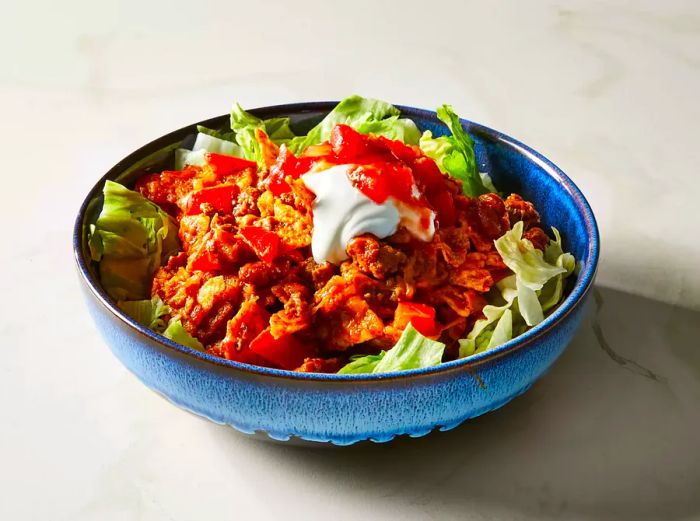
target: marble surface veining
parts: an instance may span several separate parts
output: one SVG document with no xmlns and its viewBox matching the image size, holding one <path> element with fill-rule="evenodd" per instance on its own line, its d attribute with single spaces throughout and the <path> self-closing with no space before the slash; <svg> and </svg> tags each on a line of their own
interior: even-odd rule
<svg viewBox="0 0 700 521">
<path fill-rule="evenodd" d="M 131 2 L 12 3 L 4 8 L 0 45 L 3 229 L 0 325 L 3 359 L 0 368 L 0 519 L 24 520 L 357 519 L 552 519 L 641 520 L 700 519 L 700 243 L 697 239 L 700 150 L 700 5 L 696 2 L 413 2 Z M 73 217 L 85 192 L 106 169 L 142 143 L 193 121 L 225 112 L 235 98 L 248 107 L 292 101 L 339 98 L 353 92 L 426 108 L 448 101 L 463 116 L 509 133 L 544 153 L 567 172 L 586 194 L 598 218 L 603 247 L 595 301 L 568 352 L 532 390 L 503 409 L 448 432 L 382 446 L 364 445 L 341 450 L 314 450 L 254 442 L 177 410 L 143 387 L 109 355 L 83 308 L 72 264 L 70 238 Z"/>
</svg>

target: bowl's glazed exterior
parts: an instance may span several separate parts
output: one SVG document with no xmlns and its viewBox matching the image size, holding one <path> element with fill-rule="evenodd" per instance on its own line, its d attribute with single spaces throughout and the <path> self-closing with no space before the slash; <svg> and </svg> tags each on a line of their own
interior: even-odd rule
<svg viewBox="0 0 700 521">
<path fill-rule="evenodd" d="M 556 166 L 530 148 L 505 135 L 463 119 L 463 125 L 475 139 L 479 170 L 489 172 L 497 187 L 504 192 L 517 192 L 536 205 L 546 225 L 558 227 L 563 236 L 565 249 L 572 252 L 579 263 L 579 272 L 567 298 L 545 321 L 515 339 L 495 349 L 468 358 L 425 369 L 378 375 L 309 374 L 256 367 L 221 359 L 178 345 L 143 327 L 121 312 L 101 288 L 85 250 L 87 228 L 100 210 L 102 185 L 107 178 L 128 184 L 144 172 L 165 168 L 172 149 L 195 134 L 195 125 L 168 134 L 134 152 L 111 169 L 93 188 L 80 210 L 74 233 L 74 248 L 80 279 L 89 309 L 105 341 L 118 359 L 146 385 L 179 406 L 218 423 L 227 424 L 245 433 L 263 432 L 276 440 L 300 439 L 344 445 L 366 440 L 386 442 L 398 435 L 422 436 L 434 429 L 446 430 L 501 406 L 528 389 L 554 362 L 569 343 L 580 322 L 584 306 L 594 279 L 599 255 L 599 240 L 595 219 L 581 192 Z M 290 116 L 294 126 L 308 127 L 333 108 L 336 102 L 321 102 L 268 107 L 250 111 L 259 117 Z M 447 132 L 433 112 L 401 106 L 402 114 L 413 119 L 422 130 L 431 129 L 436 136 Z M 219 127 L 226 125 L 227 115 L 201 122 L 206 126 Z"/>
</svg>

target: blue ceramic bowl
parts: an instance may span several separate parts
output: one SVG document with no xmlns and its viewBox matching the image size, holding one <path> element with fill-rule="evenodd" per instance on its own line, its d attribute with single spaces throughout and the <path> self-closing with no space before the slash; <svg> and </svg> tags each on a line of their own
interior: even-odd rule
<svg viewBox="0 0 700 521">
<path fill-rule="evenodd" d="M 74 252 L 87 304 L 102 336 L 118 359 L 146 385 L 180 407 L 221 424 L 227 424 L 244 433 L 265 433 L 274 440 L 299 439 L 345 445 L 365 440 L 386 442 L 398 435 L 422 436 L 435 429 L 449 430 L 468 419 L 496 409 L 527 390 L 559 357 L 576 331 L 595 276 L 599 253 L 599 239 L 595 219 L 584 196 L 569 178 L 542 155 L 504 134 L 462 119 L 463 126 L 474 137 L 479 170 L 488 172 L 501 191 L 518 193 L 535 204 L 545 224 L 560 229 L 566 247 L 580 262 L 580 270 L 564 302 L 538 326 L 496 349 L 427 369 L 372 375 L 308 374 L 258 367 L 225 360 L 181 346 L 141 326 L 117 308 L 101 286 L 86 250 L 86 231 L 101 209 L 101 190 L 107 178 L 129 184 L 142 173 L 169 168 L 174 148 L 195 138 L 195 124 L 168 134 L 127 156 L 98 181 L 82 204 L 74 229 Z M 334 107 L 336 102 L 317 102 L 267 107 L 250 111 L 258 117 L 290 116 L 296 129 L 306 130 Z M 414 120 L 421 130 L 430 129 L 436 136 L 447 132 L 434 112 L 401 106 L 402 114 Z M 200 122 L 216 129 L 227 125 L 228 115 Z"/>
</svg>

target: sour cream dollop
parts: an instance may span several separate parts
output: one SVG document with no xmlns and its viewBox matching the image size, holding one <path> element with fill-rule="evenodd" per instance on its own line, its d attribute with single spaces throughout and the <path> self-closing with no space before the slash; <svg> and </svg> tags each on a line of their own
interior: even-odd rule
<svg viewBox="0 0 700 521">
<path fill-rule="evenodd" d="M 379 238 L 388 237 L 397 231 L 399 224 L 403 225 L 417 238 L 424 241 L 431 241 L 435 230 L 434 220 L 435 213 L 425 208 L 421 211 L 390 197 L 380 204 L 373 201 L 353 186 L 348 174 L 357 165 L 346 164 L 333 166 L 322 170 L 313 170 L 300 176 L 306 187 L 316 195 L 313 207 L 312 255 L 315 261 L 320 264 L 326 261 L 335 264 L 339 264 L 348 257 L 346 250 L 351 239 L 368 232 Z"/>
</svg>

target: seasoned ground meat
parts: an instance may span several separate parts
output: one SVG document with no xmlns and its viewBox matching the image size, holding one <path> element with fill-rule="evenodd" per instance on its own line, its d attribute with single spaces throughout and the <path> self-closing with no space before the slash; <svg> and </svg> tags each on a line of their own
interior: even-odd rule
<svg viewBox="0 0 700 521">
<path fill-rule="evenodd" d="M 541 250 L 549 243 L 533 205 L 513 193 L 504 201 L 495 193 L 473 198 L 463 195 L 459 182 L 443 174 L 418 148 L 372 137 L 367 148 L 375 156 L 388 150 L 390 161 L 403 161 L 402 174 L 422 171 L 421 186 L 427 195 L 425 204 L 434 209 L 436 228 L 431 241 L 418 240 L 401 224 L 394 234 L 382 240 L 368 233 L 352 238 L 347 245 L 347 259 L 339 265 L 317 264 L 311 256 L 314 196 L 298 178 L 312 163 L 330 152 L 331 145 L 312 146 L 299 158 L 284 148 L 278 149 L 262 131 L 257 132 L 264 164 L 260 171 L 241 159 L 236 169 L 223 170 L 207 166 L 145 176 L 136 184 L 141 193 L 166 209 L 177 219 L 182 250 L 156 272 L 151 292 L 160 297 L 181 320 L 186 330 L 201 341 L 211 354 L 234 360 L 307 372 L 338 370 L 352 353 L 375 353 L 393 346 L 406 324 L 406 316 L 397 317 L 397 310 L 432 308 L 435 324 L 426 334 L 447 343 L 447 356 L 455 356 L 457 342 L 480 316 L 486 301 L 484 294 L 509 273 L 492 243 L 519 220 L 525 222 L 525 237 Z"/>
</svg>

